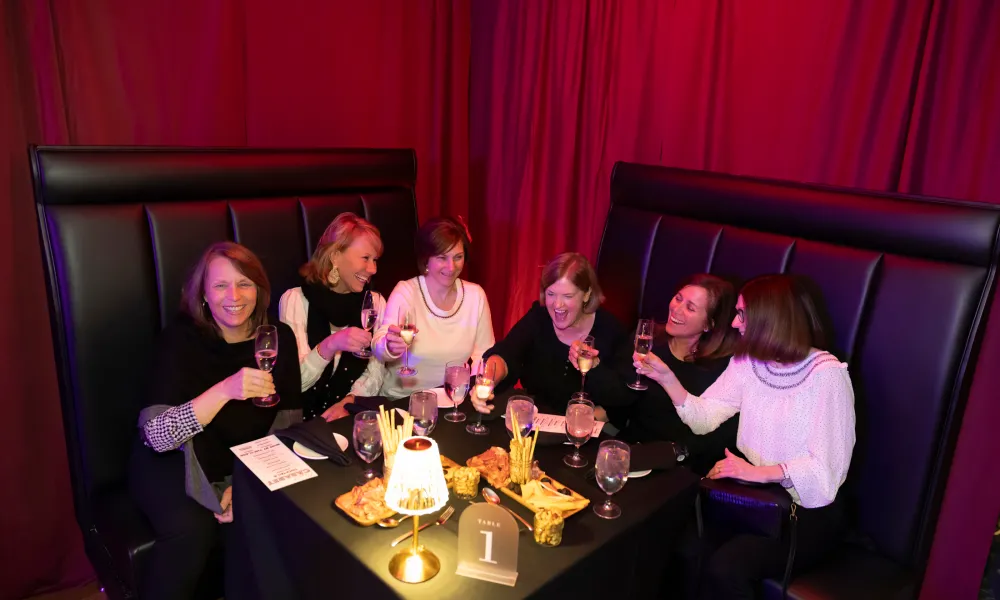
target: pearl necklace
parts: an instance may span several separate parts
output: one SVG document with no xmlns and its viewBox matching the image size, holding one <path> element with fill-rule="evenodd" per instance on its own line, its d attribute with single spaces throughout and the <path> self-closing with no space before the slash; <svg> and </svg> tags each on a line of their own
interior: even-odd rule
<svg viewBox="0 0 1000 600">
<path fill-rule="evenodd" d="M 434 316 L 443 319 L 454 317 L 460 310 L 464 301 L 465 294 L 464 281 L 459 279 L 461 294 L 456 307 L 448 314 L 438 314 L 432 307 L 425 294 L 424 289 L 424 282 L 421 275 L 418 279 L 418 288 L 420 291 L 421 297 L 428 311 Z M 429 294 L 429 289 L 427 293 Z"/>
</svg>

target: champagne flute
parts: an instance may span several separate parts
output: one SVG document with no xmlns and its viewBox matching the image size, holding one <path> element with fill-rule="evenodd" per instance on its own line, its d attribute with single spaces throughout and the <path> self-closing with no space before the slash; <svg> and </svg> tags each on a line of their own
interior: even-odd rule
<svg viewBox="0 0 1000 600">
<path fill-rule="evenodd" d="M 404 365 L 397 370 L 399 375 L 409 377 L 417 374 L 417 370 L 409 366 L 408 357 L 409 348 L 413 341 L 415 333 L 415 314 L 413 310 L 406 306 L 401 306 L 399 310 L 398 321 L 400 329 L 400 335 L 405 345 L 404 354 Z"/>
<path fill-rule="evenodd" d="M 378 475 L 371 466 L 372 462 L 382 454 L 382 441 L 377 418 L 378 413 L 374 411 L 362 411 L 355 416 L 353 427 L 353 445 L 356 453 L 368 466 L 356 483 L 363 485 Z"/>
<path fill-rule="evenodd" d="M 421 391 L 411 394 L 409 402 L 409 412 L 413 419 L 413 431 L 416 436 L 429 436 L 434 429 L 438 419 L 437 395 L 432 391 Z"/>
<path fill-rule="evenodd" d="M 595 422 L 594 414 L 595 406 L 584 391 L 573 395 L 567 406 L 565 426 L 568 439 L 575 446 L 575 450 L 572 454 L 564 456 L 564 463 L 573 468 L 582 468 L 590 463 L 580 454 L 580 447 L 588 441 L 592 435 Z"/>
<path fill-rule="evenodd" d="M 495 386 L 495 379 L 494 368 L 488 361 L 484 361 L 482 368 L 484 371 L 476 376 L 474 388 L 474 392 L 479 400 L 487 401 L 492 394 Z M 467 432 L 474 435 L 485 435 L 490 432 L 489 428 L 481 422 L 483 413 L 477 411 L 478 415 L 477 422 L 468 424 L 466 427 Z"/>
<path fill-rule="evenodd" d="M 630 458 L 630 447 L 625 443 L 618 440 L 604 440 L 600 445 L 597 457 L 595 470 L 597 483 L 608 496 L 604 503 L 594 505 L 594 511 L 599 517 L 607 519 L 615 519 L 621 515 L 621 508 L 611 501 L 611 495 L 621 490 L 628 478 Z"/>
<path fill-rule="evenodd" d="M 446 364 L 444 388 L 446 393 L 452 401 L 453 405 L 453 411 L 445 414 L 444 419 L 453 422 L 462 422 L 466 420 L 466 415 L 458 411 L 457 406 L 464 400 L 465 396 L 469 389 L 470 379 L 471 375 L 467 361 L 453 361 Z"/>
<path fill-rule="evenodd" d="M 594 353 L 594 337 L 589 335 L 581 339 L 581 344 L 578 349 L 577 365 L 582 375 L 581 388 L 581 392 L 584 392 L 586 376 L 593 365 Z"/>
<path fill-rule="evenodd" d="M 635 343 L 635 352 L 644 358 L 650 351 L 652 343 L 653 321 L 648 319 L 640 319 L 636 330 Z M 642 380 L 642 376 L 637 373 L 636 381 L 627 384 L 629 388 L 639 391 L 643 391 L 647 389 L 647 385 Z"/>
<path fill-rule="evenodd" d="M 370 332 L 375 326 L 378 314 L 374 306 L 373 296 L 371 290 L 365 290 L 362 301 L 361 310 L 361 319 L 362 327 L 366 332 Z M 357 352 L 353 353 L 358 358 L 368 359 L 372 356 L 372 352 L 370 348 L 366 347 Z"/>
<path fill-rule="evenodd" d="M 255 340 L 255 358 L 259 369 L 270 373 L 276 363 L 278 348 L 278 334 L 276 326 L 270 325 L 262 325 L 257 328 Z M 280 402 L 280 397 L 277 393 L 264 397 L 252 399 L 253 405 L 260 407 L 272 407 Z"/>
<path fill-rule="evenodd" d="M 514 439 L 513 422 L 515 416 L 517 421 L 520 435 L 523 437 L 531 433 L 533 429 L 533 421 L 537 410 L 533 400 L 530 396 L 514 395 L 509 398 L 506 411 L 506 423 L 508 434 Z"/>
</svg>

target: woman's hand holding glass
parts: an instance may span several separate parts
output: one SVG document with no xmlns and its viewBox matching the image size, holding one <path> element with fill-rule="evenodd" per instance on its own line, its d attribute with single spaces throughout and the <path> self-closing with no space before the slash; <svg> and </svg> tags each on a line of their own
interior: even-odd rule
<svg viewBox="0 0 1000 600">
<path fill-rule="evenodd" d="M 389 354 L 399 357 L 402 356 L 408 347 L 401 334 L 401 329 L 399 325 L 389 325 L 385 338 L 386 342 L 386 348 Z M 414 335 L 420 332 L 415 326 L 413 330 Z"/>
<path fill-rule="evenodd" d="M 330 335 L 321 342 L 319 352 L 322 357 L 328 360 L 332 360 L 333 356 L 338 352 L 343 352 L 360 353 L 363 349 L 367 348 L 371 345 L 372 337 L 371 333 L 358 327 L 346 327 L 339 331 Z"/>
<path fill-rule="evenodd" d="M 248 367 L 244 367 L 218 384 L 224 397 L 228 399 L 241 400 L 269 396 L 276 393 L 272 375 L 262 370 Z"/>
<path fill-rule="evenodd" d="M 676 380 L 676 376 L 667 364 L 652 352 L 644 354 L 633 353 L 633 364 L 636 370 L 637 374 L 645 376 L 661 385 L 665 385 Z"/>
<path fill-rule="evenodd" d="M 581 353 L 588 354 L 593 363 L 588 366 L 587 371 L 597 367 L 600 361 L 598 357 L 599 351 L 593 345 L 593 337 L 587 336 L 592 342 L 588 345 L 585 340 L 576 340 L 570 345 L 568 358 L 571 364 L 578 370 L 582 370 L 579 361 Z"/>
</svg>

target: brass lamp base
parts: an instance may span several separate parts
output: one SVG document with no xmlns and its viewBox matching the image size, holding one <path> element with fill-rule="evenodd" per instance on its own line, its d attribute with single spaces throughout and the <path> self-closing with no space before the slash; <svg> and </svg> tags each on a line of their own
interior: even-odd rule
<svg viewBox="0 0 1000 600">
<path fill-rule="evenodd" d="M 415 548 L 408 548 L 401 551 L 392 557 L 389 564 L 389 569 L 392 575 L 399 580 L 408 583 L 418 583 L 426 581 L 435 576 L 440 570 L 440 562 L 437 556 L 422 546 Z"/>
<path fill-rule="evenodd" d="M 437 556 L 419 544 L 418 537 L 420 529 L 418 525 L 420 515 L 413 515 L 413 529 L 412 544 L 409 548 L 402 550 L 392 557 L 389 564 L 390 573 L 399 580 L 408 583 L 420 583 L 428 580 L 436 575 L 440 570 L 440 561 Z"/>
</svg>

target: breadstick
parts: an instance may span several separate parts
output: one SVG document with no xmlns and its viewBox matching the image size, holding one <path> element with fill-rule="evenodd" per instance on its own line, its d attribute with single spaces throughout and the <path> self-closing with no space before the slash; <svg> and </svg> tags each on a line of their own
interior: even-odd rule
<svg viewBox="0 0 1000 600">
<path fill-rule="evenodd" d="M 512 428 L 514 435 L 514 439 L 519 445 L 521 442 L 521 437 L 519 432 L 519 428 L 516 416 L 512 411 L 511 416 L 512 424 Z"/>
<path fill-rule="evenodd" d="M 386 430 L 385 426 L 384 417 L 384 411 L 382 406 L 379 406 L 380 412 L 376 417 L 379 430 L 383 445 L 384 446 L 390 443 L 389 437 Z"/>
</svg>

